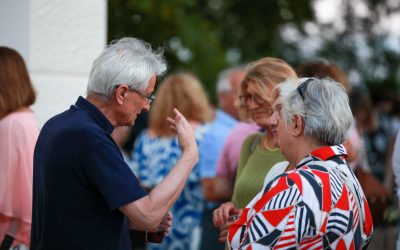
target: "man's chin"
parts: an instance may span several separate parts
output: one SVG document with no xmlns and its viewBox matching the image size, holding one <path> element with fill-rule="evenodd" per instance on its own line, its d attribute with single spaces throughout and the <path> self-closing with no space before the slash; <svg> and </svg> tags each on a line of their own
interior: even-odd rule
<svg viewBox="0 0 400 250">
<path fill-rule="evenodd" d="M 134 126 L 136 118 L 138 117 L 136 116 L 135 116 L 130 123 L 129 126 Z"/>
</svg>

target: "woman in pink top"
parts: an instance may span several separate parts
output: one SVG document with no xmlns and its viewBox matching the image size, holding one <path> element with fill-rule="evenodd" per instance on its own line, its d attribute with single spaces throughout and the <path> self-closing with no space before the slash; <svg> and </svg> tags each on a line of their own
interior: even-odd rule
<svg viewBox="0 0 400 250">
<path fill-rule="evenodd" d="M 33 156 L 34 148 L 38 135 L 39 131 L 35 115 L 28 107 L 35 102 L 35 93 L 29 77 L 27 69 L 24 60 L 15 50 L 5 47 L 0 47 L 0 245 L 6 249 L 17 246 L 21 249 L 28 248 L 30 241 L 32 200 L 32 188 Z"/>
<path fill-rule="evenodd" d="M 214 192 L 213 196 L 214 200 L 222 201 L 226 201 L 231 199 L 234 184 L 236 176 L 236 172 L 238 165 L 240 153 L 243 141 L 250 135 L 255 133 L 261 129 L 258 125 L 251 121 L 246 122 L 239 122 L 232 130 L 225 141 L 224 146 L 218 161 L 217 166 L 216 175 L 214 183 Z"/>
</svg>

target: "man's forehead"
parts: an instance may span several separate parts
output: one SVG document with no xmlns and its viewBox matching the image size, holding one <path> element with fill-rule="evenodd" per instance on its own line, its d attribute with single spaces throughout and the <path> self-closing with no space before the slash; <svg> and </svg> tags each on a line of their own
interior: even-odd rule
<svg viewBox="0 0 400 250">
<path fill-rule="evenodd" d="M 157 78 L 157 77 L 155 74 L 151 76 L 149 80 L 147 89 L 155 90 L 154 89 L 156 84 Z"/>
<path fill-rule="evenodd" d="M 232 84 L 234 88 L 238 88 L 245 75 L 245 72 L 243 71 L 238 71 L 240 70 L 236 71 L 235 71 L 231 73 L 230 78 Z"/>
</svg>

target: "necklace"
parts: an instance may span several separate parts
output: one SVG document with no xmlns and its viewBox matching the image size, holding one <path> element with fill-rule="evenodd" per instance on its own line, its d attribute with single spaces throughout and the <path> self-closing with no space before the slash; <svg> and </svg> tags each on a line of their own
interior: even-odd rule
<svg viewBox="0 0 400 250">
<path fill-rule="evenodd" d="M 261 138 L 260 142 L 262 147 L 270 151 L 275 151 L 279 150 L 279 147 L 276 147 L 272 146 L 272 148 L 269 144 L 269 141 L 267 137 L 267 135 L 265 135 Z"/>
</svg>

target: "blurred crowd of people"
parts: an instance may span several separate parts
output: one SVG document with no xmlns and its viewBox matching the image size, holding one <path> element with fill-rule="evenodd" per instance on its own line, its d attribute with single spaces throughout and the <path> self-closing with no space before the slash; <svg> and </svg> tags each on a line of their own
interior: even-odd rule
<svg viewBox="0 0 400 250">
<path fill-rule="evenodd" d="M 207 250 L 233 248 L 286 246 L 280 240 L 269 242 L 272 232 L 288 238 L 288 246 L 307 246 L 304 244 L 335 244 L 334 248 L 340 249 L 341 244 L 347 244 L 345 250 L 352 247 L 376 249 L 395 249 L 397 227 L 400 217 L 397 201 L 400 194 L 400 94 L 381 87 L 353 87 L 341 67 L 330 60 L 318 59 L 293 67 L 282 59 L 265 57 L 247 64 L 223 70 L 217 78 L 215 90 L 218 100 L 216 107 L 211 104 L 199 77 L 190 72 L 170 73 L 158 83 L 154 96 L 146 96 L 152 104 L 149 115 L 143 112 L 137 118 L 133 127 L 121 126 L 113 128 L 111 136 L 121 151 L 123 158 L 142 188 L 151 194 L 182 159 L 182 143 L 176 128 L 172 130 L 167 118 L 175 117 L 177 108 L 191 126 L 198 149 L 199 159 L 182 186 L 180 195 L 171 204 L 172 227 L 161 243 L 149 243 L 141 235 L 141 228 L 130 231 L 134 249 L 198 249 Z M 0 244 L 6 249 L 29 249 L 31 237 L 34 151 L 39 134 L 39 128 L 34 114 L 30 107 L 35 102 L 35 92 L 22 57 L 12 48 L 0 47 Z M 328 232 L 331 217 L 321 222 L 324 213 L 340 212 L 325 210 L 325 205 L 344 212 L 338 201 L 352 199 L 354 222 L 343 235 L 354 240 L 341 243 L 333 235 L 320 240 L 304 237 L 312 233 L 312 223 L 328 224 Z M 300 212 L 313 198 L 322 203 L 320 209 L 312 208 L 314 218 L 310 219 L 305 215 L 289 215 L 282 230 L 283 217 L 282 198 L 273 193 L 283 179 L 288 183 L 297 178 L 305 178 L 311 183 L 323 186 L 317 195 L 311 197 L 305 183 L 303 193 L 292 187 L 281 190 L 282 196 L 288 195 L 287 200 L 297 199 L 296 208 Z M 291 217 L 304 216 L 304 231 L 298 233 L 307 240 L 289 244 L 290 234 L 286 231 Z M 282 137 L 282 117 L 296 114 L 300 113 L 303 120 L 284 120 L 289 124 L 300 125 L 304 130 L 290 128 L 286 140 L 294 145 L 284 144 Z M 324 157 L 332 151 L 338 155 L 330 155 L 338 166 L 350 166 L 346 171 L 336 171 L 336 167 L 326 176 L 321 169 L 330 169 Z M 326 189 L 330 177 L 343 184 L 336 197 L 334 188 Z M 302 148 L 295 152 L 293 148 L 305 146 L 311 141 L 310 148 L 316 144 L 329 147 L 307 152 Z M 302 166 L 295 158 L 303 152 L 311 153 L 306 166 Z M 282 220 L 273 224 L 266 216 Z M 351 110 L 349 118 L 345 108 L 347 101 Z M 344 134 L 343 140 L 337 143 L 338 134 Z M 274 204 L 267 203 L 267 199 L 277 199 Z M 304 111 L 297 110 L 301 100 Z M 44 148 L 42 144 L 41 157 L 45 159 Z M 303 135 L 299 140 L 296 133 Z M 306 208 L 303 213 L 311 213 Z"/>
</svg>

